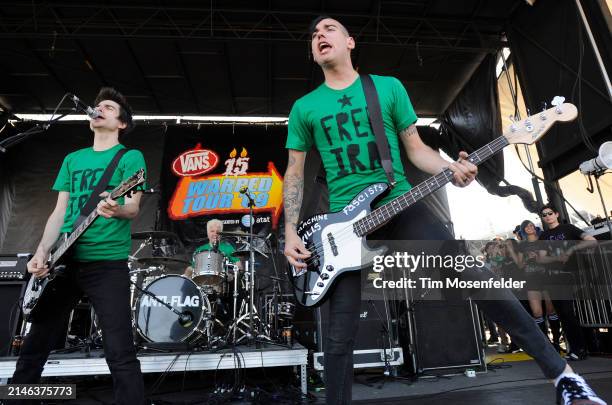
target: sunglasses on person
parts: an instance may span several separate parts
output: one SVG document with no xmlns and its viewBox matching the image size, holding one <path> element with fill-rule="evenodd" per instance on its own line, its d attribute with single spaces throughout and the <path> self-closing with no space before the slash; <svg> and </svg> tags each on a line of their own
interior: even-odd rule
<svg viewBox="0 0 612 405">
<path fill-rule="evenodd" d="M 546 211 L 548 212 L 543 212 L 541 213 L 541 217 L 545 217 L 554 215 L 554 212 L 552 211 Z"/>
</svg>

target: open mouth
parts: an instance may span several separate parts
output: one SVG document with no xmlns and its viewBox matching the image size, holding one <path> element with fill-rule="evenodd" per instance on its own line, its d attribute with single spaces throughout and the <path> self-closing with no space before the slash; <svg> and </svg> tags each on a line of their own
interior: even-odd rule
<svg viewBox="0 0 612 405">
<path fill-rule="evenodd" d="M 325 42 L 321 42 L 320 44 L 319 42 L 318 48 L 320 53 L 323 53 L 330 49 L 331 49 L 331 45 L 329 43 Z"/>
</svg>

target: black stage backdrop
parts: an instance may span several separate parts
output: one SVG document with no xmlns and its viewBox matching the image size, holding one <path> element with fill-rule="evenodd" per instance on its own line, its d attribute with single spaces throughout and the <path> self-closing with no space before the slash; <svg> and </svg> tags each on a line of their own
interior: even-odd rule
<svg viewBox="0 0 612 405">
<path fill-rule="evenodd" d="M 93 135 L 86 123 L 60 123 L 53 126 L 45 133 L 36 135 L 9 149 L 7 153 L 0 156 L 0 252 L 7 254 L 22 252 L 34 252 L 42 234 L 47 218 L 55 206 L 58 194 L 51 189 L 64 157 L 74 150 L 93 145 Z M 122 141 L 127 147 L 140 149 L 143 153 L 148 167 L 147 183 L 151 187 L 159 182 L 163 145 L 164 127 L 159 126 L 137 126 L 132 133 L 126 135 Z M 159 197 L 155 194 L 146 194 L 141 201 L 141 213 L 132 225 L 133 231 L 154 230 Z M 26 124 L 17 129 L 26 130 L 33 124 Z"/>
<path fill-rule="evenodd" d="M 599 144 L 612 139 L 612 104 L 606 90 L 600 69 L 596 63 L 594 53 L 574 0 L 538 0 L 532 8 L 525 5 L 518 9 L 508 27 L 508 34 L 513 60 L 516 64 L 526 104 L 533 114 L 541 110 L 544 102 L 549 102 L 556 95 L 563 96 L 578 107 L 579 119 L 567 124 L 555 125 L 551 130 L 537 145 L 542 169 L 547 180 L 554 181 L 576 170 L 580 163 L 596 155 Z M 612 74 L 612 34 L 604 16 L 604 11 L 609 16 L 605 3 L 597 0 L 581 0 L 608 73 Z"/>
<path fill-rule="evenodd" d="M 225 163 L 235 149 L 236 159 L 242 154 L 248 157 L 247 177 L 275 177 L 274 188 L 278 190 L 277 175 L 281 178 L 286 167 L 287 152 L 284 147 L 286 136 L 286 125 L 173 125 L 169 126 L 141 124 L 121 141 L 126 145 L 142 151 L 147 162 L 148 174 L 147 185 L 156 192 L 142 196 L 141 215 L 133 222 L 132 232 L 155 230 L 175 231 L 185 245 L 187 255 L 197 246 L 206 240 L 206 222 L 213 217 L 227 222 L 226 230 L 247 230 L 240 220 L 246 215 L 246 210 L 237 213 L 225 212 L 210 213 L 205 209 L 190 217 L 174 219 L 169 215 L 169 207 L 180 179 L 172 170 L 173 163 L 182 154 L 200 144 L 202 149 L 214 151 L 218 156 L 218 165 L 209 172 L 194 179 L 220 177 L 226 169 Z M 92 135 L 85 123 L 62 123 L 51 127 L 46 133 L 35 136 L 15 146 L 0 158 L 0 253 L 34 252 L 42 233 L 47 217 L 53 209 L 58 195 L 50 189 L 65 155 L 77 149 L 92 145 Z M 326 184 L 315 181 L 320 168 L 317 153 L 308 153 L 305 171 L 305 186 L 303 216 L 328 211 Z M 254 215 L 261 221 L 254 224 L 254 232 L 263 236 L 274 234 L 268 241 L 282 252 L 283 226 L 283 212 L 265 210 Z M 445 192 L 441 190 L 427 201 L 444 223 L 451 223 Z M 419 130 L 424 141 L 435 147 L 440 135 L 432 128 L 420 126 Z M 415 184 L 427 177 L 405 160 L 408 179 Z M 278 172 L 270 176 L 270 163 Z M 240 201 L 239 192 L 233 196 Z M 276 221 L 272 219 L 272 213 L 277 215 Z M 28 129 L 29 125 L 22 125 L 22 129 Z M 256 190 L 254 194 L 262 194 Z"/>
</svg>

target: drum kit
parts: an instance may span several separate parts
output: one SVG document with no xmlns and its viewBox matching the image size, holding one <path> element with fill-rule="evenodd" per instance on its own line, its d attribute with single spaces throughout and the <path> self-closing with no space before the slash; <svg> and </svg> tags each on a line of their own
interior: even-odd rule
<svg viewBox="0 0 612 405">
<path fill-rule="evenodd" d="M 292 324 L 295 308 L 292 302 L 280 300 L 280 278 L 269 276 L 274 287 L 272 297 L 262 304 L 255 288 L 257 280 L 254 261 L 255 255 L 264 256 L 271 251 L 251 242 L 261 236 L 240 232 L 220 232 L 222 238 L 242 247 L 229 257 L 214 249 L 194 252 L 191 262 L 181 259 L 179 253 L 183 249 L 177 235 L 167 232 L 151 231 L 132 234 L 132 240 L 143 240 L 129 260 L 133 325 L 136 339 L 142 341 L 142 346 L 152 347 L 157 343 L 161 344 L 178 343 L 206 349 L 214 349 L 234 344 L 261 342 L 284 345 L 292 345 Z M 151 252 L 150 256 L 138 257 L 147 246 Z"/>
</svg>

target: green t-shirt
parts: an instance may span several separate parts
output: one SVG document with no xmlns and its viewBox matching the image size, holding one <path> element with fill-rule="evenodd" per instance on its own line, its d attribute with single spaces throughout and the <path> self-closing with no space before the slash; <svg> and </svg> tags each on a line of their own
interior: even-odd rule
<svg viewBox="0 0 612 405">
<path fill-rule="evenodd" d="M 239 262 L 239 258 L 231 255 L 235 252 L 235 248 L 232 245 L 225 241 L 221 241 L 219 245 L 219 251 L 227 258 L 233 263 Z M 213 249 L 209 242 L 201 246 L 200 246 L 194 251 L 194 255 L 203 251 L 208 251 Z M 194 264 L 192 260 L 192 265 Z"/>
<path fill-rule="evenodd" d="M 70 196 L 61 232 L 72 232 L 75 219 L 79 216 L 80 210 L 86 203 L 105 170 L 117 151 L 125 147 L 120 144 L 104 151 L 94 151 L 92 147 L 81 149 L 71 153 L 66 156 L 53 186 L 53 190 L 70 192 Z M 131 221 L 126 219 L 98 217 L 78 240 L 74 247 L 73 258 L 78 261 L 87 262 L 103 260 L 118 260 L 127 259 L 131 248 Z M 146 170 L 144 158 L 141 152 L 137 150 L 130 150 L 121 158 L 107 187 L 107 191 L 112 190 L 142 167 Z M 118 203 L 123 204 L 125 198 L 119 198 Z M 143 190 L 143 184 L 138 189 Z"/>
<path fill-rule="evenodd" d="M 354 83 L 342 90 L 333 90 L 324 83 L 316 89 L 296 101 L 292 108 L 289 118 L 286 148 L 307 152 L 314 145 L 319 150 L 326 173 L 330 202 L 330 211 L 339 211 L 358 193 L 368 185 L 378 182 L 388 182 L 378 154 L 375 138 L 370 126 L 366 108 L 366 102 L 360 77 Z M 398 133 L 417 121 L 417 117 L 405 89 L 399 80 L 393 77 L 372 75 L 380 102 L 384 126 L 390 148 L 396 185 L 389 195 L 382 201 L 384 203 L 410 190 L 411 186 L 406 178 L 400 155 L 400 142 Z"/>
</svg>

